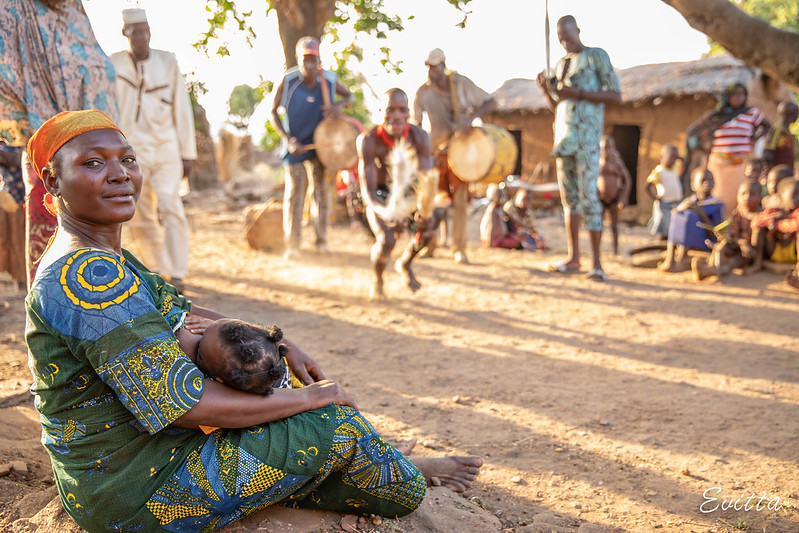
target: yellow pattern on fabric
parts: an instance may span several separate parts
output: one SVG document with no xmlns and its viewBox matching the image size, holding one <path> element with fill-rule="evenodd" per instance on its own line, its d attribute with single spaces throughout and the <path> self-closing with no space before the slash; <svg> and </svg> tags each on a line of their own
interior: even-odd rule
<svg viewBox="0 0 799 533">
<path fill-rule="evenodd" d="M 207 510 L 198 502 L 196 506 L 191 506 L 184 504 L 179 505 L 174 503 L 167 504 L 151 500 L 147 502 L 146 506 L 155 517 L 159 520 L 161 524 L 168 524 L 175 520 L 179 520 L 194 516 L 201 516 L 207 514 Z M 214 528 L 210 528 L 212 531 Z"/>
<path fill-rule="evenodd" d="M 61 438 L 62 442 L 67 443 L 71 442 L 77 434 L 82 435 L 84 432 L 77 430 L 77 422 L 71 419 L 66 422 L 63 428 L 62 434 Z"/>
<path fill-rule="evenodd" d="M 311 446 L 306 450 L 298 450 L 292 455 L 297 457 L 297 463 L 299 466 L 306 467 L 308 466 L 308 462 L 305 458 L 315 458 L 318 454 L 318 450 L 315 446 Z"/>
<path fill-rule="evenodd" d="M 182 388 L 181 392 L 188 396 L 190 392 L 186 391 L 183 383 L 170 383 L 171 374 L 167 372 L 151 372 L 154 361 L 158 361 L 157 366 L 163 369 L 172 368 L 176 363 L 176 359 L 184 356 L 174 336 L 139 348 L 125 359 L 125 365 L 116 360 L 105 364 L 98 367 L 98 373 L 109 371 L 115 377 L 125 375 L 124 379 L 116 379 L 120 389 L 125 391 L 131 398 L 140 397 L 146 402 L 150 412 L 160 412 L 168 420 L 174 420 L 185 412 L 173 403 L 173 390 Z M 142 388 L 135 386 L 135 390 L 128 390 L 124 383 L 136 383 L 137 379 L 142 381 Z M 162 428 L 154 428 L 147 417 L 143 417 L 138 420 L 148 426 L 149 431 L 158 430 Z M 152 407 L 154 403 L 161 407 L 157 410 Z"/>
<path fill-rule="evenodd" d="M 208 510 L 205 502 L 210 498 L 220 502 L 220 497 L 213 489 L 208 479 L 207 474 L 200 455 L 199 450 L 195 450 L 187 457 L 186 464 L 187 468 L 200 489 L 204 492 L 205 498 L 189 498 L 189 493 L 184 491 L 180 492 L 180 500 L 170 497 L 162 488 L 157 491 L 167 498 L 170 502 L 162 502 L 151 499 L 145 505 L 161 524 L 168 524 L 176 520 L 180 520 L 190 517 L 208 515 Z M 214 526 L 206 529 L 213 530 Z"/>
<path fill-rule="evenodd" d="M 86 302 L 82 300 L 72 292 L 68 285 L 67 277 L 72 264 L 77 260 L 85 253 L 96 251 L 91 249 L 82 249 L 73 254 L 65 263 L 61 270 L 60 283 L 65 294 L 73 304 L 77 305 L 86 309 L 104 309 L 122 302 L 138 291 L 140 280 L 134 277 L 134 282 L 129 289 L 111 300 L 98 303 L 94 303 Z M 98 286 L 94 286 L 88 283 L 83 276 L 83 272 L 87 265 L 96 260 L 111 261 L 109 257 L 92 257 L 80 265 L 76 274 L 76 278 L 80 285 L 92 292 L 101 292 L 107 290 L 120 282 L 125 276 L 124 272 L 119 262 L 113 261 L 118 271 L 118 277 L 109 284 Z"/>
<path fill-rule="evenodd" d="M 194 450 L 186 460 L 187 468 L 190 473 L 199 487 L 207 494 L 209 498 L 220 502 L 220 497 L 210 484 L 205 466 L 202 462 L 201 456 L 198 450 Z"/>
<path fill-rule="evenodd" d="M 225 439 L 216 439 L 216 452 L 219 469 L 220 480 L 228 494 L 236 494 L 236 486 L 240 473 L 238 472 L 239 452 L 238 446 Z"/>
<path fill-rule="evenodd" d="M 163 302 L 161 306 L 160 311 L 163 316 L 167 316 L 173 307 L 174 304 L 172 296 L 168 294 L 166 294 Z"/>
<path fill-rule="evenodd" d="M 344 483 L 374 496 L 400 504 L 409 508 L 417 508 L 419 499 L 424 495 L 426 487 L 423 481 L 415 491 L 402 482 L 404 475 L 398 462 L 394 459 L 390 461 L 388 476 L 375 461 L 372 454 L 363 452 L 363 448 L 369 448 L 381 456 L 389 453 L 392 447 L 388 442 L 378 435 L 367 431 L 367 429 L 358 425 L 358 420 L 347 416 L 343 409 L 339 408 L 337 412 L 338 427 L 336 433 L 351 436 L 344 442 L 334 442 L 332 456 L 337 458 L 334 463 L 344 463 L 349 462 L 348 475 L 341 478 Z M 361 505 L 360 501 L 353 499 L 346 502 L 355 509 Z M 359 440 L 368 435 L 372 436 L 365 446 Z"/>
<path fill-rule="evenodd" d="M 350 499 L 345 500 L 346 504 L 351 507 L 356 509 L 365 506 L 369 504 L 364 500 L 360 499 L 354 499 L 350 498 Z"/>
<path fill-rule="evenodd" d="M 262 464 L 253 476 L 251 482 L 243 489 L 241 497 L 246 498 L 263 491 L 275 485 L 286 476 L 283 472 L 269 465 Z"/>
</svg>

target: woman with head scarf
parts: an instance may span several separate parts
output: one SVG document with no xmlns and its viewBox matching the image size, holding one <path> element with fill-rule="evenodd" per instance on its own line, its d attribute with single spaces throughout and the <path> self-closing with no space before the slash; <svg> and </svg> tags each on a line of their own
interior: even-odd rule
<svg viewBox="0 0 799 533">
<path fill-rule="evenodd" d="M 742 83 L 737 82 L 726 86 L 718 106 L 688 128 L 686 142 L 689 153 L 699 150 L 709 153 L 707 167 L 713 175 L 716 184 L 712 194 L 724 202 L 726 212 L 731 213 L 737 205 L 737 192 L 740 185 L 745 179 L 744 170 L 744 161 L 753 150 L 754 142 L 768 131 L 770 126 L 764 115 L 758 108 L 747 106 L 748 91 Z M 686 171 L 691 166 L 687 164 Z"/>
<path fill-rule="evenodd" d="M 235 390 L 205 377 L 179 347 L 174 332 L 184 326 L 187 312 L 214 319 L 222 315 L 193 305 L 121 247 L 121 228 L 133 215 L 142 177 L 133 149 L 114 123 L 98 110 L 60 113 L 43 124 L 28 143 L 28 158 L 47 191 L 48 206 L 58 214 L 59 226 L 44 255 L 26 301 L 27 319 L 26 337 L 34 381 L 32 388 L 41 417 L 44 444 L 50 456 L 62 505 L 79 525 L 89 531 L 214 531 L 272 503 L 387 516 L 405 515 L 420 505 L 427 483 L 435 478 L 455 491 L 466 490 L 483 462 L 475 457 L 407 458 L 386 442 L 356 410 L 352 398 L 337 384 L 324 378 L 313 360 L 290 342 L 287 360 L 295 374 L 309 376 L 306 388 L 280 389 L 265 397 Z M 202 425 L 220 428 L 207 435 L 197 427 Z"/>
</svg>

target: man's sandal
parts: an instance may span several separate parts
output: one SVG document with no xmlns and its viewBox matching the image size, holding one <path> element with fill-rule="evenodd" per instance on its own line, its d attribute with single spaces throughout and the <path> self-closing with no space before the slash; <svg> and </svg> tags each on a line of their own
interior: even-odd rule
<svg viewBox="0 0 799 533">
<path fill-rule="evenodd" d="M 579 272 L 579 267 L 575 268 L 568 267 L 564 262 L 560 264 L 552 264 L 548 265 L 547 271 L 553 273 L 568 274 L 575 273 Z"/>
<path fill-rule="evenodd" d="M 591 269 L 587 274 L 588 278 L 594 281 L 602 282 L 606 282 L 608 278 L 605 272 L 601 269 Z"/>
</svg>

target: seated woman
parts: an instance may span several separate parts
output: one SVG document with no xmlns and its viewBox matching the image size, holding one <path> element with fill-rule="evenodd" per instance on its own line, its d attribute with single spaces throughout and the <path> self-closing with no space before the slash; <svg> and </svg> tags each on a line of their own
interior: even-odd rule
<svg viewBox="0 0 799 533">
<path fill-rule="evenodd" d="M 290 342 L 286 360 L 294 373 L 310 384 L 300 389 L 275 389 L 271 395 L 253 395 L 204 378 L 198 367 L 182 352 L 174 335 L 184 311 L 215 320 L 223 316 L 192 304 L 122 248 L 121 226 L 133 216 L 142 178 L 133 149 L 111 120 L 97 110 L 60 113 L 43 124 L 28 142 L 28 156 L 37 175 L 42 178 L 60 227 L 43 256 L 26 302 L 27 319 L 26 338 L 34 381 L 32 388 L 41 417 L 44 445 L 49 454 L 62 504 L 71 517 L 87 531 L 211 531 L 274 503 L 347 512 L 400 516 L 412 512 L 422 501 L 426 485 L 436 479 L 453 490 L 464 491 L 475 478 L 482 462 L 478 457 L 407 458 L 380 437 L 355 408 L 353 400 L 337 383 L 326 380 L 315 362 Z M 199 430 L 199 424 L 222 428 L 207 435 Z"/>
</svg>

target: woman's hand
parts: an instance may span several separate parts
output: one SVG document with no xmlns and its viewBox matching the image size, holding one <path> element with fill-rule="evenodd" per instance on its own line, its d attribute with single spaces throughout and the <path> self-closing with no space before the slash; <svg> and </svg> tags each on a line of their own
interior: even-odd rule
<svg viewBox="0 0 799 533">
<path fill-rule="evenodd" d="M 326 379 L 319 365 L 306 353 L 296 345 L 284 339 L 284 343 L 289 349 L 286 358 L 291 370 L 305 385 L 309 385 L 324 379 Z"/>
<path fill-rule="evenodd" d="M 300 390 L 307 394 L 309 398 L 309 410 L 320 408 L 332 403 L 337 405 L 348 406 L 357 409 L 357 406 L 351 396 L 336 382 L 329 380 L 322 380 L 311 384 Z"/>
<path fill-rule="evenodd" d="M 191 333 L 198 335 L 202 335 L 207 328 L 214 320 L 194 314 L 189 314 L 184 321 L 184 328 Z"/>
</svg>

